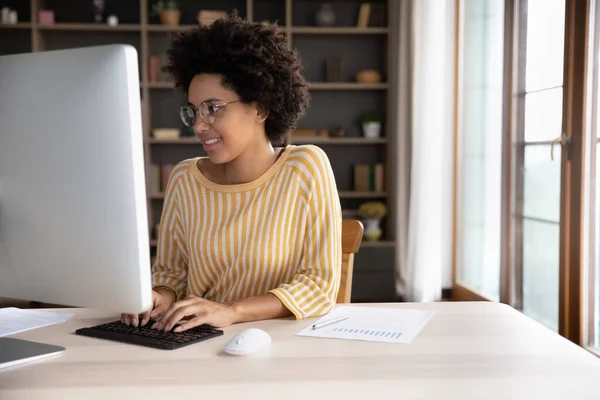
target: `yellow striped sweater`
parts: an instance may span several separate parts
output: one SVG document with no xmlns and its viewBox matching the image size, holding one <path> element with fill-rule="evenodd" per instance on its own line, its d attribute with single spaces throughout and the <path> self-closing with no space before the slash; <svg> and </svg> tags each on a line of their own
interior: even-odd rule
<svg viewBox="0 0 600 400">
<path fill-rule="evenodd" d="M 233 185 L 220 185 L 209 180 L 198 170 L 196 158 L 181 161 L 173 170 L 166 191 L 158 238 L 157 258 L 153 268 L 153 287 L 164 286 L 174 289 L 179 299 L 191 294 L 218 302 L 227 302 L 271 292 L 299 319 L 329 312 L 335 303 L 339 287 L 341 263 L 341 209 L 335 180 L 329 160 L 323 150 L 313 145 L 298 146 L 288 145 L 269 170 L 256 180 L 249 183 Z"/>
</svg>

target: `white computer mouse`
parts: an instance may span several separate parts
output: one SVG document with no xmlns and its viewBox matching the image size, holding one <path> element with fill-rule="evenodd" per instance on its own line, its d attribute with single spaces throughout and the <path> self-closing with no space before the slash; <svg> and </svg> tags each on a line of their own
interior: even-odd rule
<svg viewBox="0 0 600 400">
<path fill-rule="evenodd" d="M 257 328 L 249 328 L 240 332 L 236 335 L 225 345 L 224 350 L 227 353 L 233 355 L 247 355 L 255 353 L 264 349 L 271 345 L 271 336 L 266 332 Z"/>
</svg>

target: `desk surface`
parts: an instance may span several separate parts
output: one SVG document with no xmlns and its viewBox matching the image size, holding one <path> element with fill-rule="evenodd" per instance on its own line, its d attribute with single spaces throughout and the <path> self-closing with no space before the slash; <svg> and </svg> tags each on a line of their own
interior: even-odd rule
<svg viewBox="0 0 600 400">
<path fill-rule="evenodd" d="M 398 307 L 435 310 L 434 316 L 411 344 L 393 344 L 299 337 L 294 335 L 314 319 L 296 321 L 285 319 L 235 325 L 225 329 L 225 336 L 173 351 L 166 351 L 79 336 L 73 333 L 76 329 L 112 320 L 119 316 L 93 310 L 73 309 L 74 316 L 68 322 L 18 334 L 13 337 L 63 346 L 68 350 L 60 356 L 0 372 L 0 399 L 35 399 L 158 398 L 233 398 L 363 398 L 370 395 L 374 399 L 438 399 L 515 399 L 520 398 L 561 399 L 600 398 L 600 359 L 507 306 L 495 303 L 442 303 L 367 304 L 366 306 Z M 258 327 L 270 333 L 273 339 L 272 347 L 265 352 L 245 357 L 230 356 L 222 352 L 223 345 L 236 333 L 250 326 Z"/>
</svg>

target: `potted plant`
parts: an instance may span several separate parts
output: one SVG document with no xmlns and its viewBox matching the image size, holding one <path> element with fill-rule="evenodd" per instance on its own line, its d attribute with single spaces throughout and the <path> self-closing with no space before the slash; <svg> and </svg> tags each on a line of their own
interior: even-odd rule
<svg viewBox="0 0 600 400">
<path fill-rule="evenodd" d="M 376 111 L 369 111 L 362 115 L 360 120 L 362 127 L 363 133 L 366 138 L 377 138 L 380 136 L 382 123 L 382 117 L 380 113 Z"/>
<path fill-rule="evenodd" d="M 369 241 L 376 241 L 380 239 L 382 235 L 382 231 L 380 225 L 381 220 L 386 214 L 386 207 L 384 203 L 380 202 L 365 202 L 359 207 L 357 214 L 363 221 L 365 227 L 364 234 L 365 239 Z"/>
<path fill-rule="evenodd" d="M 181 13 L 177 6 L 177 2 L 173 0 L 169 1 L 163 1 L 161 0 L 153 5 L 153 9 L 154 15 L 160 16 L 161 24 L 165 25 L 176 26 L 180 24 Z"/>
</svg>

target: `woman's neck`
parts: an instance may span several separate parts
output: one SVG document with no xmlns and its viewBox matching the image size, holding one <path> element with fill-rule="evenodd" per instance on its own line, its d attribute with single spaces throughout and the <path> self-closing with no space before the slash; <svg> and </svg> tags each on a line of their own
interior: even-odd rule
<svg viewBox="0 0 600 400">
<path fill-rule="evenodd" d="M 228 163 L 222 165 L 220 169 L 221 173 L 221 178 L 224 184 L 242 184 L 254 181 L 262 176 L 274 163 L 279 155 L 279 151 L 275 150 L 269 141 L 265 141 L 258 144 L 254 147 L 248 149 L 241 154 L 235 159 Z"/>
</svg>

